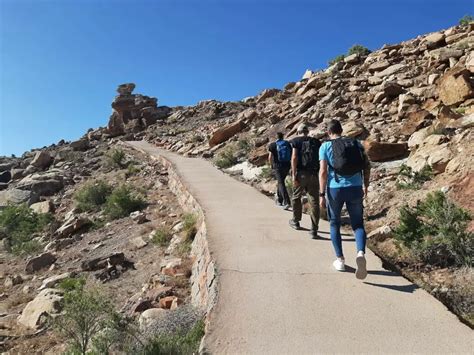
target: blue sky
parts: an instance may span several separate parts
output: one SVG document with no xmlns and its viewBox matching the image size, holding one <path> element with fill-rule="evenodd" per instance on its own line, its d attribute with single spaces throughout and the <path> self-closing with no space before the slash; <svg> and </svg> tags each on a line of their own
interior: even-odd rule
<svg viewBox="0 0 474 355">
<path fill-rule="evenodd" d="M 267 1 L 233 0 L 208 1 L 82 0 L 0 0 L 0 155 L 21 154 L 27 150 L 51 144 L 62 139 L 78 139 L 87 129 L 106 125 L 117 85 L 126 82 L 136 82 L 135 92 L 157 97 L 161 105 L 191 105 L 202 99 L 236 100 L 256 94 L 264 88 L 281 87 L 288 82 L 300 79 L 306 68 L 324 68 L 328 60 L 358 42 L 374 50 L 386 43 L 394 43 L 454 25 L 464 14 L 474 14 L 474 0 L 359 0 Z"/>
</svg>

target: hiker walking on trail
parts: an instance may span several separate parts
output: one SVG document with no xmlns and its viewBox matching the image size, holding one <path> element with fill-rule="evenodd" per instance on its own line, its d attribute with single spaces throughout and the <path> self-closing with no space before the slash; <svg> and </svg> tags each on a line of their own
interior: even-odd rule
<svg viewBox="0 0 474 355">
<path fill-rule="evenodd" d="M 331 140 L 322 144 L 319 154 L 320 164 L 319 182 L 320 186 L 320 206 L 327 206 L 330 228 L 331 239 L 337 258 L 333 263 L 334 268 L 339 271 L 345 271 L 345 260 L 342 248 L 342 242 L 340 230 L 341 224 L 341 211 L 344 203 L 349 214 L 352 228 L 355 235 L 357 250 L 356 262 L 357 266 L 356 275 L 357 279 L 364 279 L 367 275 L 365 254 L 366 240 L 363 217 L 363 198 L 367 195 L 370 176 L 370 163 L 361 143 L 355 139 L 342 136 L 342 126 L 338 120 L 331 120 L 328 125 L 328 134 Z"/>
<path fill-rule="evenodd" d="M 269 155 L 268 156 L 268 161 L 273 170 L 278 183 L 277 194 L 277 204 L 287 210 L 290 206 L 290 200 L 285 183 L 285 180 L 290 170 L 291 164 L 291 154 L 292 148 L 289 142 L 283 139 L 284 138 L 283 133 L 279 132 L 277 134 L 277 140 L 268 146 Z"/>
<path fill-rule="evenodd" d="M 293 213 L 293 217 L 289 222 L 290 226 L 295 229 L 300 229 L 300 223 L 302 216 L 302 196 L 306 192 L 310 208 L 309 212 L 311 219 L 311 227 L 310 234 L 313 239 L 316 239 L 319 226 L 320 211 L 318 203 L 319 186 L 318 179 L 318 172 L 319 168 L 318 153 L 321 144 L 319 140 L 308 136 L 309 131 L 305 123 L 298 126 L 297 132 L 300 135 L 291 141 L 292 151 L 291 167 L 294 190 L 292 199 Z"/>
</svg>

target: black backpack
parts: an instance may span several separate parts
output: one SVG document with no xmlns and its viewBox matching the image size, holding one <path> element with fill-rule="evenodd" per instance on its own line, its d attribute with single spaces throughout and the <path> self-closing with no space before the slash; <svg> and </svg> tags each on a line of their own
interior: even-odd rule
<svg viewBox="0 0 474 355">
<path fill-rule="evenodd" d="M 363 171 L 367 163 L 366 159 L 360 146 L 356 139 L 343 137 L 345 138 L 338 138 L 332 141 L 333 164 L 333 168 L 336 174 L 343 176 L 352 176 Z"/>
<path fill-rule="evenodd" d="M 314 171 L 319 171 L 319 158 L 318 154 L 321 143 L 316 139 L 312 138 L 308 138 L 301 142 L 301 167 L 303 170 Z"/>
</svg>

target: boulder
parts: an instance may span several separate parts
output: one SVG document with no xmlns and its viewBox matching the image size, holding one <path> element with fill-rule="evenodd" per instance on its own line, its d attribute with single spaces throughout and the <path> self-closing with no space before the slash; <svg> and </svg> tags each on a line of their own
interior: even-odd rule
<svg viewBox="0 0 474 355">
<path fill-rule="evenodd" d="M 121 84 L 118 86 L 116 91 L 117 91 L 119 95 L 131 95 L 136 86 L 134 83 L 124 83 L 126 84 Z"/>
<path fill-rule="evenodd" d="M 130 242 L 131 246 L 135 249 L 140 249 L 145 247 L 149 244 L 141 237 L 136 237 L 130 240 Z"/>
<path fill-rule="evenodd" d="M 407 114 L 407 118 L 403 122 L 403 124 L 400 133 L 404 135 L 410 136 L 425 125 L 426 125 L 428 121 L 434 119 L 434 116 L 429 112 L 425 110 L 420 110 L 412 112 Z"/>
<path fill-rule="evenodd" d="M 400 63 L 399 64 L 395 64 L 388 67 L 382 71 L 377 72 L 373 75 L 380 77 L 383 77 L 391 75 L 399 72 L 403 70 L 407 67 L 407 65 Z"/>
<path fill-rule="evenodd" d="M 350 121 L 344 124 L 343 125 L 343 131 L 345 136 L 352 137 L 354 138 L 359 137 L 367 132 L 365 128 L 362 124 L 354 122 L 355 121 Z"/>
<path fill-rule="evenodd" d="M 419 130 L 413 133 L 410 137 L 408 141 L 408 147 L 410 148 L 414 148 L 422 144 L 422 143 L 425 139 L 427 137 L 432 133 L 433 129 L 433 127 L 429 126 L 431 127 L 426 127 Z"/>
<path fill-rule="evenodd" d="M 365 140 L 367 141 L 362 142 L 366 152 L 370 160 L 376 162 L 386 161 L 404 157 L 408 154 L 408 147 L 406 143 L 385 143 Z"/>
<path fill-rule="evenodd" d="M 269 98 L 274 96 L 280 92 L 280 90 L 278 89 L 264 89 L 259 95 L 257 99 L 257 102 L 261 102 L 264 101 Z"/>
<path fill-rule="evenodd" d="M 388 81 L 390 82 L 384 82 L 381 86 L 382 91 L 384 92 L 384 96 L 387 97 L 392 98 L 397 96 L 403 93 L 404 91 L 403 87 L 397 83 L 396 82 L 392 82 Z"/>
<path fill-rule="evenodd" d="M 38 168 L 43 169 L 47 168 L 52 163 L 53 159 L 50 154 L 46 151 L 38 151 L 35 156 L 31 163 L 31 165 Z"/>
<path fill-rule="evenodd" d="M 89 141 L 86 139 L 81 139 L 74 141 L 69 144 L 71 148 L 75 151 L 84 151 L 88 149 L 89 147 Z"/>
<path fill-rule="evenodd" d="M 138 224 L 141 224 L 146 222 L 147 220 L 146 215 L 144 212 L 140 211 L 133 211 L 135 212 L 131 212 L 130 215 L 131 219 Z"/>
<path fill-rule="evenodd" d="M 463 51 L 458 49 L 448 48 L 440 48 L 429 52 L 429 56 L 433 59 L 439 62 L 445 62 L 450 60 L 451 58 L 458 59 L 463 56 Z"/>
<path fill-rule="evenodd" d="M 59 275 L 52 276 L 44 280 L 43 280 L 42 284 L 39 288 L 40 291 L 47 288 L 54 288 L 55 285 L 68 278 L 70 278 L 74 276 L 74 274 L 70 272 L 67 272 Z"/>
<path fill-rule="evenodd" d="M 467 69 L 461 68 L 454 68 L 445 73 L 438 81 L 437 85 L 439 96 L 442 102 L 447 106 L 454 105 L 461 103 L 467 99 L 474 96 L 474 89 L 471 84 L 470 79 L 470 73 Z"/>
<path fill-rule="evenodd" d="M 344 62 L 350 64 L 355 64 L 360 62 L 360 55 L 356 53 L 354 53 L 354 54 L 346 56 L 344 59 Z"/>
<path fill-rule="evenodd" d="M 229 124 L 214 131 L 209 141 L 209 147 L 213 147 L 223 142 L 227 141 L 227 140 L 243 130 L 246 126 L 242 119 L 237 121 Z"/>
<path fill-rule="evenodd" d="M 453 154 L 449 148 L 447 143 L 439 145 L 427 144 L 422 144 L 415 152 L 411 154 L 407 161 L 407 165 L 415 171 L 420 171 L 424 166 L 429 165 L 431 166 L 434 172 L 441 173 L 445 171 L 446 167 L 452 158 Z"/>
<path fill-rule="evenodd" d="M 11 188 L 0 192 L 0 207 L 4 207 L 10 204 L 18 204 L 25 203 L 30 206 L 32 203 L 37 201 L 38 199 L 37 195 L 32 193 L 31 191 L 26 191 L 14 188 Z"/>
<path fill-rule="evenodd" d="M 474 73 L 474 51 L 471 51 L 467 57 L 466 56 L 466 60 L 465 64 L 467 69 L 468 70 L 472 73 Z"/>
<path fill-rule="evenodd" d="M 267 161 L 268 155 L 267 147 L 265 146 L 261 146 L 251 151 L 249 155 L 249 162 L 254 165 L 259 167 L 264 165 Z"/>
<path fill-rule="evenodd" d="M 371 72 L 376 72 L 381 71 L 389 67 L 391 63 L 386 60 L 380 60 L 382 61 L 378 61 L 369 65 L 368 70 Z"/>
<path fill-rule="evenodd" d="M 13 180 L 17 180 L 22 178 L 23 176 L 24 178 L 24 169 L 12 169 L 11 172 L 11 179 Z"/>
<path fill-rule="evenodd" d="M 53 171 L 50 171 L 42 173 L 38 173 L 27 176 L 18 182 L 17 188 L 24 190 L 29 190 L 33 192 L 39 196 L 50 196 L 61 190 L 63 187 L 63 179 L 62 172 L 57 170 Z"/>
<path fill-rule="evenodd" d="M 109 136 L 114 137 L 122 135 L 125 133 L 125 126 L 123 121 L 120 115 L 115 111 L 114 111 L 110 117 L 109 120 L 107 128 L 107 132 Z"/>
<path fill-rule="evenodd" d="M 53 212 L 54 208 L 54 207 L 51 201 L 49 200 L 46 201 L 38 202 L 31 205 L 30 207 L 33 211 L 37 213 L 44 214 L 48 213 Z"/>
<path fill-rule="evenodd" d="M 175 296 L 166 296 L 168 297 L 164 297 L 159 300 L 159 304 L 160 308 L 173 310 L 174 308 L 175 310 L 178 306 L 178 305 L 182 304 L 182 300 Z"/>
<path fill-rule="evenodd" d="M 47 268 L 53 264 L 57 259 L 55 255 L 51 253 L 47 252 L 42 254 L 41 254 L 28 260 L 25 269 L 25 271 L 30 274 L 45 268 Z"/>
<path fill-rule="evenodd" d="M 378 242 L 382 242 L 384 241 L 392 236 L 392 230 L 389 225 L 384 225 L 374 230 L 367 235 L 367 238 Z"/>
<path fill-rule="evenodd" d="M 441 46 L 445 44 L 445 35 L 442 33 L 438 32 L 429 35 L 424 38 L 424 42 L 427 46 L 429 48 L 435 48 Z"/>
<path fill-rule="evenodd" d="M 302 77 L 302 80 L 307 79 L 308 79 L 312 76 L 313 72 L 314 71 L 312 71 L 308 69 L 307 69 Z"/>
<path fill-rule="evenodd" d="M 161 308 L 150 308 L 141 313 L 141 314 L 138 321 L 139 323 L 139 327 L 142 332 L 144 332 L 154 324 L 159 321 L 165 317 L 167 312 L 165 309 Z"/>
<path fill-rule="evenodd" d="M 79 230 L 84 226 L 89 223 L 90 223 L 89 219 L 80 217 L 78 216 L 72 216 L 66 220 L 56 231 L 55 234 L 61 238 L 66 238 L 72 235 Z"/>
<path fill-rule="evenodd" d="M 24 326 L 32 329 L 36 329 L 46 323 L 48 315 L 58 314 L 61 310 L 63 297 L 61 291 L 48 288 L 43 290 L 30 302 L 26 306 L 23 310 L 21 315 L 18 319 L 18 322 Z"/>
<path fill-rule="evenodd" d="M 0 173 L 0 183 L 9 183 L 11 181 L 12 177 L 12 175 L 10 171 L 4 171 Z"/>
</svg>

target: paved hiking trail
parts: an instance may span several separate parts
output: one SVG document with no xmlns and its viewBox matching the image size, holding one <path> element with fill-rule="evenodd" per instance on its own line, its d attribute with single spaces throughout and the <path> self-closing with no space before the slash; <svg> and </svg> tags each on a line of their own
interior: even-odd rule
<svg viewBox="0 0 474 355">
<path fill-rule="evenodd" d="M 436 299 L 404 278 L 382 268 L 380 259 L 367 250 L 368 277 L 363 281 L 356 279 L 352 268 L 343 273 L 334 271 L 332 267 L 334 256 L 329 236 L 329 224 L 322 220 L 319 231 L 325 240 L 311 240 L 307 232 L 293 230 L 287 225 L 292 213 L 276 207 L 273 201 L 253 188 L 224 174 L 207 161 L 197 158 L 187 158 L 165 151 L 145 142 L 128 142 L 133 146 L 152 155 L 162 155 L 173 163 L 183 181 L 205 212 L 210 248 L 217 265 L 219 291 L 218 302 L 211 314 L 209 330 L 205 339 L 206 349 L 213 354 L 288 354 L 335 353 L 474 353 L 474 332 L 463 324 Z M 355 267 L 355 244 L 351 233 L 343 244 L 347 265 Z M 309 217 L 305 215 L 302 224 L 303 228 L 310 225 Z"/>
</svg>

